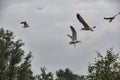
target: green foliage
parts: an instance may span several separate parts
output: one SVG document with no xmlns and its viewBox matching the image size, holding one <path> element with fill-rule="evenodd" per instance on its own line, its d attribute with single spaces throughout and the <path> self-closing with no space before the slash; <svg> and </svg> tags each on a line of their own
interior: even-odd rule
<svg viewBox="0 0 120 80">
<path fill-rule="evenodd" d="M 120 78 L 120 64 L 119 59 L 120 59 L 118 55 L 119 54 L 114 54 L 113 49 L 112 47 L 111 49 L 106 51 L 106 53 L 107 53 L 105 57 L 104 57 L 98 52 L 97 51 L 98 55 L 96 59 L 95 58 L 95 63 L 89 64 L 88 69 L 88 73 L 89 71 L 88 77 L 87 75 L 88 80 L 119 80 Z"/>
<path fill-rule="evenodd" d="M 32 57 L 31 52 L 28 54 L 27 55 L 24 59 L 24 61 L 20 66 L 18 70 L 18 80 L 34 80 L 34 77 L 32 76 L 33 72 L 31 70 L 31 63 L 30 58 Z M 21 78 L 21 76 L 22 76 L 22 77 Z"/>
<path fill-rule="evenodd" d="M 52 72 L 50 72 L 46 73 L 46 68 L 44 67 L 42 68 L 41 69 L 41 74 L 40 75 L 36 75 L 36 79 L 39 80 L 53 80 L 53 76 Z"/>
<path fill-rule="evenodd" d="M 56 76 L 57 76 L 56 80 L 84 80 L 84 77 L 82 75 L 80 78 L 80 76 L 76 74 L 72 74 L 74 73 L 69 69 L 67 68 L 64 70 L 60 69 L 59 71 L 56 71 Z"/>
<path fill-rule="evenodd" d="M 30 51 L 29 54 L 25 54 L 24 50 L 21 47 L 25 44 L 20 39 L 15 41 L 14 39 L 13 32 L 12 32 L 8 30 L 5 31 L 2 27 L 0 30 L 0 80 L 120 80 L 120 61 L 119 54 L 115 54 L 113 51 L 113 48 L 110 48 L 112 49 L 106 51 L 106 54 L 104 58 L 98 51 L 97 54 L 97 59 L 96 57 L 94 63 L 89 64 L 88 69 L 88 75 L 83 75 L 79 76 L 79 75 L 73 73 L 70 69 L 66 68 L 65 70 L 59 69 L 61 70 L 56 71 L 56 78 L 54 79 L 52 72 L 46 72 L 46 68 L 45 67 L 41 68 L 41 73 L 40 75 L 36 75 L 36 77 L 33 76 L 33 73 L 31 69 L 31 59 L 32 55 Z"/>
<path fill-rule="evenodd" d="M 22 71 L 24 67 L 24 69 L 26 72 L 27 70 L 29 71 L 24 74 L 27 76 L 27 77 L 23 79 L 22 78 L 21 80 L 29 80 L 26 78 L 31 77 L 32 77 L 32 72 L 30 68 L 31 68 L 31 64 L 29 59 L 31 58 L 31 54 L 29 54 L 25 57 L 24 54 L 25 54 L 24 49 L 23 51 L 21 47 L 25 44 L 21 42 L 23 41 L 21 40 L 14 41 L 14 39 L 13 32 L 12 32 L 8 30 L 5 31 L 2 27 L 0 30 L 0 80 L 20 80 L 19 78 L 22 77 L 21 78 L 25 76 L 22 76 L 18 76 L 21 75 L 24 73 L 24 71 Z M 22 60 L 24 56 L 25 58 L 25 61 L 22 64 Z M 24 66 L 25 66 L 27 67 L 25 69 Z M 22 72 L 23 72 L 23 73 L 19 73 Z M 28 79 L 31 80 L 33 79 Z"/>
</svg>

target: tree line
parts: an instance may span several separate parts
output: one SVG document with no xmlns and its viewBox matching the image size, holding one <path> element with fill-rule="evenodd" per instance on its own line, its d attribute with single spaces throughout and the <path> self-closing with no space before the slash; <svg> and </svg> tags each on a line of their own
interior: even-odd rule
<svg viewBox="0 0 120 80">
<path fill-rule="evenodd" d="M 95 52 L 97 53 L 97 57 L 95 59 L 93 63 L 89 63 L 88 67 L 88 71 L 87 75 L 81 75 L 73 73 L 69 68 L 64 69 L 60 69 L 54 74 L 51 72 L 47 72 L 45 67 L 40 68 L 40 74 L 34 75 L 32 70 L 31 67 L 32 66 L 31 64 L 32 52 L 26 53 L 25 52 L 22 48 L 23 45 L 24 47 L 24 44 L 21 39 L 15 40 L 15 37 L 12 31 L 6 30 L 5 30 L 2 28 L 0 28 L 0 80 L 120 80 L 120 60 L 119 53 L 116 54 L 113 49 L 113 48 L 106 50 L 105 56 L 102 56 L 100 52 Z M 57 77 L 54 77 L 55 76 Z"/>
</svg>

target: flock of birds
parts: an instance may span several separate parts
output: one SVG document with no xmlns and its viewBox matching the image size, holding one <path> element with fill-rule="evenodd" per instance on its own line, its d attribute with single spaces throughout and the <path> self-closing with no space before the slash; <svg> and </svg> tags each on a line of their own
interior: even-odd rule
<svg viewBox="0 0 120 80">
<path fill-rule="evenodd" d="M 88 32 L 88 30 L 93 32 L 93 29 L 97 27 L 96 26 L 90 27 L 85 21 L 79 13 L 77 13 L 76 16 L 80 23 L 83 23 L 81 24 L 85 27 L 81 28 L 81 30 L 87 30 Z M 70 45 L 73 44 L 75 48 L 76 45 L 74 44 L 82 42 L 78 40 L 77 39 L 77 33 L 74 27 L 70 25 L 70 28 L 72 32 L 72 35 L 68 35 L 68 34 L 66 35 L 72 39 L 73 40 L 69 42 Z M 113 18 L 114 20 L 116 16 L 120 14 L 120 12 L 118 13 L 112 17 L 104 17 L 105 20 L 109 20 L 109 22 L 112 22 Z"/>
<path fill-rule="evenodd" d="M 81 30 L 92 31 L 92 33 L 94 28 L 95 30 L 96 26 L 90 27 L 85 21 L 79 13 L 77 13 L 76 16 L 80 23 L 83 23 L 81 24 L 85 27 L 81 28 Z M 71 38 L 72 41 L 69 42 L 70 45 L 73 44 L 75 48 L 76 45 L 74 44 L 82 42 L 78 40 L 77 39 L 77 33 L 74 27 L 70 25 L 70 28 L 72 32 L 72 35 L 67 34 L 67 36 Z M 112 20 L 115 19 L 116 16 L 120 14 L 120 12 L 115 15 L 111 17 L 104 17 L 104 19 L 109 21 L 110 22 L 114 21 Z M 26 21 L 24 21 L 19 24 L 23 24 L 23 28 L 25 28 L 30 27 Z M 39 8 L 37 9 L 41 9 L 43 8 Z"/>
</svg>

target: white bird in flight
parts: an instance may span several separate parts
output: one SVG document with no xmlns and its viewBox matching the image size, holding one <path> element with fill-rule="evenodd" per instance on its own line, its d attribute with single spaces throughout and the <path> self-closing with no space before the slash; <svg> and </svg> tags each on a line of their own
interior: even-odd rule
<svg viewBox="0 0 120 80">
<path fill-rule="evenodd" d="M 75 29 L 71 26 L 70 27 L 72 32 L 72 36 L 68 34 L 66 35 L 72 39 L 73 40 L 69 42 L 70 45 L 73 44 L 75 48 L 76 45 L 75 44 L 80 42 L 82 41 L 78 41 L 77 38 L 77 34 Z"/>
<path fill-rule="evenodd" d="M 91 28 L 84 20 L 80 14 L 78 13 L 77 12 L 76 16 L 80 23 L 83 23 L 81 24 L 85 27 L 80 30 L 89 30 L 93 31 L 93 29 L 92 28 L 96 28 L 96 26 L 95 26 Z"/>
</svg>

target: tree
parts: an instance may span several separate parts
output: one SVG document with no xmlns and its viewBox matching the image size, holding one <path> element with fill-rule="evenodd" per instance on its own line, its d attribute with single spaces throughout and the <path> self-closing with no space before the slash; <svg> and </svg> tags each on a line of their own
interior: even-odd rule
<svg viewBox="0 0 120 80">
<path fill-rule="evenodd" d="M 30 58 L 32 57 L 31 52 L 28 54 L 27 55 L 24 59 L 24 61 L 20 66 L 18 70 L 18 80 L 34 80 L 34 79 L 33 75 L 32 77 L 33 73 L 31 70 L 31 63 Z"/>
<path fill-rule="evenodd" d="M 106 51 L 106 53 L 107 53 L 105 57 L 104 57 L 98 52 L 97 51 L 98 54 L 96 60 L 95 58 L 95 63 L 93 63 L 89 64 L 88 69 L 88 73 L 89 73 L 87 77 L 88 80 L 120 80 L 120 65 L 119 58 L 120 60 L 119 55 L 120 54 L 114 54 L 113 49 L 112 47 L 111 49 Z"/>
<path fill-rule="evenodd" d="M 8 30 L 5 31 L 2 27 L 0 30 L 0 80 L 18 80 L 20 74 L 19 72 L 23 70 L 19 68 L 22 68 L 20 67 L 26 66 L 30 64 L 29 59 L 31 58 L 31 54 L 28 54 L 26 57 L 25 54 L 24 49 L 23 51 L 21 47 L 25 44 L 21 41 L 23 40 L 18 39 L 20 40 L 15 41 L 14 38 L 13 32 L 12 32 Z M 25 57 L 27 58 L 25 59 L 24 63 L 22 63 L 22 59 Z M 31 72 L 30 66 L 29 66 L 25 69 L 29 69 Z M 26 72 L 26 75 L 30 74 L 28 73 L 30 72 Z M 32 74 L 29 76 L 33 77 Z M 26 79 L 25 79 L 23 80 L 28 80 Z M 26 61 L 26 65 L 25 63 Z M 23 77 L 22 75 L 21 77 Z"/>
<path fill-rule="evenodd" d="M 46 73 L 46 68 L 44 67 L 42 68 L 41 69 L 41 74 L 40 75 L 36 75 L 36 79 L 39 80 L 53 80 L 53 76 L 52 72 L 50 72 Z"/>
<path fill-rule="evenodd" d="M 74 73 L 68 68 L 67 68 L 64 70 L 60 69 L 59 71 L 56 71 L 56 76 L 57 76 L 56 80 L 84 80 L 84 76 L 80 76 L 76 74 L 72 74 Z"/>
</svg>

